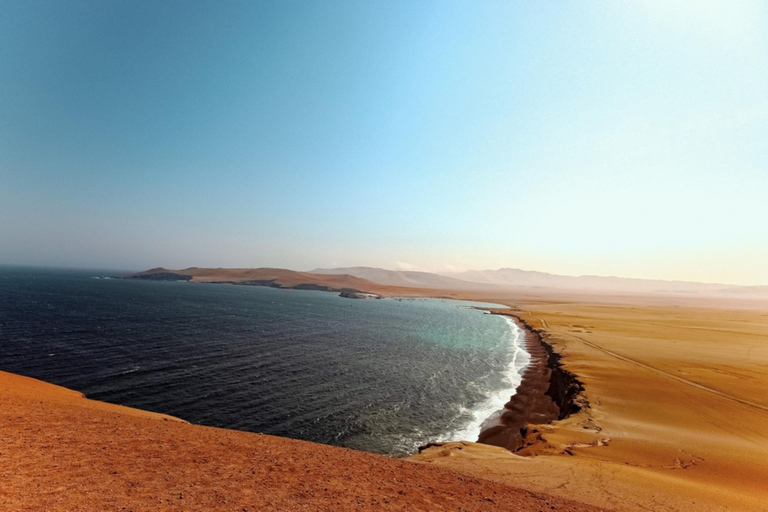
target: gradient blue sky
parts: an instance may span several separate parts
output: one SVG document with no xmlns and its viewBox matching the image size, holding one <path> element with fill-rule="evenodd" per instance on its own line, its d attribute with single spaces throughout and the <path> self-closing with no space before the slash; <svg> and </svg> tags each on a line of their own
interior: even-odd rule
<svg viewBox="0 0 768 512">
<path fill-rule="evenodd" d="M 273 266 L 302 269 L 324 266 L 364 265 L 427 270 L 514 267 L 570 274 L 595 274 L 768 285 L 768 5 L 764 2 L 487 2 L 407 1 L 262 2 L 0 1 L 0 263 L 118 268 L 209 266 Z"/>
</svg>

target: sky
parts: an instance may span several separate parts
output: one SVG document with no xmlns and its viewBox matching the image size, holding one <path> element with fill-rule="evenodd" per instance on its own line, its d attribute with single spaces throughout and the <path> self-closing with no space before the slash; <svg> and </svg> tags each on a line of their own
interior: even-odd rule
<svg viewBox="0 0 768 512">
<path fill-rule="evenodd" d="M 768 2 L 757 1 L 494 2 L 490 1 L 210 2 L 0 0 L 0 264 L 136 269 L 191 266 L 312 268 L 360 265 L 433 271 L 510 267 L 573 275 L 588 274 L 768 285 Z"/>
</svg>

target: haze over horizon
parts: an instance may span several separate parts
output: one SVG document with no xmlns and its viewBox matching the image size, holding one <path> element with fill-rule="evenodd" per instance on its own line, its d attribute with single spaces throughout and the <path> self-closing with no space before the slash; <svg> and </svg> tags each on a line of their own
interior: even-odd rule
<svg viewBox="0 0 768 512">
<path fill-rule="evenodd" d="M 5 1 L 0 19 L 0 264 L 139 269 L 154 267 L 279 267 L 304 270 L 320 267 L 366 266 L 434 272 L 511 267 L 567 275 L 597 275 L 768 286 L 768 19 L 765 2 L 585 2 L 580 4 L 480 2 L 279 2 L 75 2 Z"/>
</svg>

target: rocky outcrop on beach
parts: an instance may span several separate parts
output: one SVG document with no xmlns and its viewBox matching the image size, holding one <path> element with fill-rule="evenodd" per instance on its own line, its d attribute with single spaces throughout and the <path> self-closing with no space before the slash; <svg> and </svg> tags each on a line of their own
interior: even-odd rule
<svg viewBox="0 0 768 512">
<path fill-rule="evenodd" d="M 342 291 L 338 296 L 351 299 L 380 299 L 383 298 L 379 295 L 354 291 Z"/>
</svg>

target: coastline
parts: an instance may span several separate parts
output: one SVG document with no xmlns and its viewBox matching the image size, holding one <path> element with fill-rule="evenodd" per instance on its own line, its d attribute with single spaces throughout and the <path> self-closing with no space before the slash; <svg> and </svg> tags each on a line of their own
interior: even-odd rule
<svg viewBox="0 0 768 512">
<path fill-rule="evenodd" d="M 584 386 L 576 374 L 566 369 L 562 361 L 563 355 L 555 350 L 555 346 L 545 341 L 548 335 L 545 329 L 535 329 L 520 316 L 512 313 L 504 313 L 513 317 L 516 322 L 524 331 L 529 332 L 544 349 L 547 355 L 547 365 L 551 372 L 550 383 L 546 393 L 553 401 L 559 410 L 557 420 L 561 420 L 579 412 L 583 408 L 589 408 L 589 402 L 583 394 Z"/>
<path fill-rule="evenodd" d="M 477 477 L 518 484 L 532 491 L 547 492 L 601 507 L 625 510 L 675 510 L 679 511 L 764 510 L 768 493 L 762 484 L 768 477 L 768 431 L 764 430 L 765 420 L 768 350 L 768 308 L 744 307 L 726 303 L 646 297 L 598 298 L 586 294 L 545 298 L 537 291 L 505 295 L 457 294 L 453 298 L 466 298 L 515 305 L 514 315 L 541 336 L 545 353 L 547 344 L 555 348 L 551 358 L 583 382 L 584 389 L 572 402 L 582 410 L 561 420 L 530 426 L 523 447 L 514 453 L 500 447 L 471 443 L 446 443 L 423 451 L 410 460 L 430 465 L 459 470 Z M 568 376 L 555 374 L 550 395 L 561 398 L 568 395 Z"/>
<path fill-rule="evenodd" d="M 459 440 L 477 440 L 485 429 L 496 422 L 504 410 L 504 406 L 515 393 L 521 384 L 524 370 L 529 366 L 529 355 L 524 346 L 525 331 L 518 326 L 511 318 L 503 317 L 512 336 L 510 346 L 512 350 L 511 361 L 508 363 L 504 377 L 508 382 L 507 387 L 493 391 L 489 390 L 485 400 L 468 411 L 472 414 L 473 420 L 462 428 L 452 429 L 444 435 L 431 439 L 422 440 L 431 446 L 443 442 L 451 442 Z M 472 306 L 465 307 L 479 311 L 486 315 L 492 315 L 491 309 L 495 308 Z M 426 445 L 422 444 L 418 449 L 423 449 Z"/>
<path fill-rule="evenodd" d="M 492 314 L 510 317 L 524 334 L 524 347 L 531 360 L 523 371 L 522 380 L 515 393 L 504 406 L 504 412 L 481 432 L 477 442 L 504 448 L 514 452 L 525 446 L 530 424 L 544 424 L 563 419 L 579 411 L 586 403 L 586 399 L 581 399 L 582 405 L 576 404 L 576 398 L 583 390 L 583 385 L 573 373 L 565 369 L 560 362 L 562 356 L 556 352 L 553 347 L 544 341 L 542 333 L 531 326 L 517 314 L 504 310 L 493 310 Z"/>
<path fill-rule="evenodd" d="M 522 347 L 529 357 L 529 362 L 522 372 L 520 384 L 514 389 L 501 409 L 497 409 L 485 418 L 478 417 L 478 436 L 468 434 L 469 427 L 462 430 L 465 437 L 473 437 L 473 442 L 502 447 L 512 452 L 518 451 L 526 445 L 530 424 L 547 424 L 553 421 L 563 419 L 580 410 L 580 406 L 575 403 L 576 396 L 583 391 L 583 386 L 576 376 L 562 367 L 560 356 L 551 345 L 545 342 L 543 333 L 535 329 L 520 316 L 512 312 L 517 307 L 508 301 L 478 299 L 472 291 L 466 296 L 459 297 L 424 289 L 409 289 L 379 285 L 347 275 L 327 276 L 333 279 L 322 284 L 304 282 L 308 276 L 317 279 L 321 274 L 310 274 L 274 269 L 201 269 L 193 267 L 185 270 L 172 270 L 158 268 L 122 277 L 122 279 L 181 280 L 195 283 L 264 286 L 274 288 L 307 290 L 340 293 L 341 297 L 352 299 L 386 298 L 393 299 L 403 298 L 408 299 L 421 298 L 493 303 L 503 308 L 475 308 L 489 313 L 510 319 L 523 333 Z M 452 442 L 438 439 L 425 440 L 426 444 L 418 447 L 418 453 L 430 447 Z M 355 279 L 359 289 L 338 286 L 339 277 L 347 284 L 348 279 Z"/>
<path fill-rule="evenodd" d="M 475 293 L 447 294 L 419 288 L 408 289 L 374 284 L 360 280 L 366 291 L 298 282 L 282 283 L 285 278 L 281 274 L 278 279 L 258 280 L 219 280 L 219 275 L 200 277 L 189 275 L 181 275 L 191 281 L 207 284 L 222 284 L 264 286 L 281 289 L 296 289 L 339 293 L 341 297 L 349 299 L 416 299 L 420 298 L 492 303 L 502 307 L 498 308 L 481 307 L 476 309 L 510 319 L 523 333 L 522 347 L 530 359 L 522 373 L 520 383 L 504 405 L 490 416 L 480 420 L 479 434 L 473 442 L 501 447 L 513 453 L 532 443 L 528 442 L 529 425 L 541 425 L 564 419 L 577 412 L 584 406 L 589 407 L 586 398 L 580 396 L 585 389 L 575 374 L 565 369 L 561 361 L 562 357 L 553 346 L 545 341 L 546 332 L 534 328 L 518 314 L 513 312 L 517 306 L 508 300 L 496 300 L 480 298 Z M 181 271 L 171 271 L 167 274 L 155 272 L 162 269 L 152 269 L 144 275 L 137 274 L 123 278 L 159 279 L 178 278 Z M 453 441 L 430 440 L 418 448 L 417 454 L 430 447 L 443 445 Z M 259 269 L 259 272 L 270 271 L 274 269 Z"/>
<path fill-rule="evenodd" d="M 410 387 L 416 392 L 403 393 L 400 402 L 413 405 L 413 412 L 392 416 L 389 430 L 370 419 L 381 420 L 366 412 L 368 405 L 352 398 L 344 401 L 344 410 L 337 417 L 360 418 L 370 421 L 373 426 L 350 430 L 355 436 L 348 436 L 353 442 L 327 437 L 326 432 L 346 434 L 346 426 L 336 421 L 318 435 L 307 435 L 305 430 L 296 435 L 304 439 L 341 445 L 397 457 L 408 457 L 417 452 L 419 447 L 429 442 L 462 440 L 477 441 L 488 418 L 497 415 L 522 381 L 523 370 L 531 358 L 523 348 L 525 332 L 508 317 L 496 315 L 492 317 L 488 309 L 505 308 L 501 303 L 458 302 L 448 299 L 452 304 L 445 307 L 460 309 L 461 315 L 450 314 L 440 326 L 451 325 L 445 334 L 456 338 L 456 348 L 465 344 L 473 350 L 493 349 L 493 353 L 478 352 L 463 360 L 463 349 L 455 351 L 460 357 L 453 357 L 454 343 L 445 346 L 436 357 L 427 356 L 412 374 Z M 90 397 L 135 407 L 170 413 L 196 423 L 290 436 L 291 430 L 283 426 L 281 431 L 271 430 L 273 424 L 283 425 L 294 420 L 290 417 L 281 424 L 273 420 L 272 412 L 249 406 L 262 400 L 261 396 L 272 392 L 268 387 L 253 400 L 241 392 L 239 401 L 227 401 L 226 395 L 218 401 L 192 400 L 194 396 L 207 397 L 205 392 L 215 389 L 227 389 L 228 382 L 211 379 L 195 379 L 199 382 L 211 382 L 201 393 L 194 382 L 188 383 L 183 396 L 191 405 L 187 409 L 177 406 L 172 397 L 167 404 L 150 394 L 151 400 L 141 399 L 141 393 L 130 392 L 134 384 L 150 386 L 162 381 L 178 387 L 184 382 L 179 379 L 164 381 L 151 361 L 141 355 L 133 355 L 129 358 L 116 359 L 121 365 L 113 371 L 108 363 L 97 375 L 105 383 L 95 386 L 85 376 L 76 381 L 62 379 L 56 368 L 78 367 L 79 361 L 55 357 L 60 351 L 56 339 L 52 338 L 52 346 L 39 354 L 49 373 L 40 371 L 29 374 L 63 385 L 71 385 L 86 392 Z M 308 309 L 303 298 L 304 294 L 337 304 L 337 309 L 361 308 L 379 310 L 379 305 L 333 298 L 322 299 L 321 291 L 289 292 L 277 290 L 256 294 L 290 298 L 301 305 L 296 314 Z M 207 287 L 189 287 L 163 283 L 142 283 L 96 282 L 90 280 L 85 284 L 97 290 L 119 288 L 155 290 L 158 286 L 172 296 L 199 291 Z M 415 300 L 414 307 L 430 307 L 419 303 L 437 302 L 441 300 L 422 293 L 423 300 L 408 296 L 401 299 L 410 302 Z M 228 296 L 242 296 L 227 286 L 209 287 L 212 294 L 218 289 Z M 19 358 L 20 363 L 8 365 L 6 369 L 27 373 L 24 358 Z M 439 379 L 432 378 L 432 366 L 437 364 L 448 387 L 442 386 Z M 112 341 L 104 340 L 100 347 L 119 347 L 120 336 L 112 336 Z M 421 330 L 425 320 L 416 315 L 413 319 L 415 328 Z M 400 308 L 398 299 L 393 299 L 380 307 Z M 421 394 L 423 386 L 431 386 L 437 391 L 425 395 Z M 311 332 L 318 327 L 311 321 L 303 328 Z M 443 336 L 440 331 L 430 331 L 424 336 Z M 253 423 L 235 422 L 246 415 Z M 394 357 L 390 363 L 397 369 L 401 363 Z M 244 299 L 246 309 L 252 307 L 252 299 Z M 34 352 L 25 358 L 34 366 Z M 138 319 L 152 311 L 141 311 L 142 315 L 134 313 Z M 378 381 L 386 387 L 386 374 Z M 407 355 L 410 351 L 402 350 L 396 356 Z M 390 386 L 400 391 L 396 381 Z M 288 326 L 279 326 L 277 331 L 286 330 Z M 141 371 L 133 375 L 125 376 L 137 369 Z M 173 311 L 186 316 L 188 311 Z M 129 393 L 140 398 L 125 397 Z M 420 353 L 425 352 L 418 348 L 412 348 Z M 288 407 L 282 407 L 277 409 L 288 411 Z M 342 317 L 341 321 L 348 322 L 347 317 Z M 443 401 L 451 406 L 445 409 Z M 374 397 L 382 395 L 372 391 Z M 223 421 L 210 421 L 220 417 Z M 293 400 L 294 396 L 289 394 L 288 399 Z M 313 404 L 312 399 L 303 402 Z M 296 418 L 304 418 L 294 412 Z M 472 328 L 478 322 L 478 329 Z M 442 342 L 442 337 L 434 339 Z M 445 360 L 440 359 L 446 353 Z"/>
<path fill-rule="evenodd" d="M 546 332 L 534 328 L 518 314 L 510 311 L 511 305 L 506 309 L 483 309 L 491 314 L 507 317 L 522 331 L 524 340 L 522 347 L 531 359 L 523 370 L 520 383 L 495 417 L 489 417 L 482 422 L 481 430 L 477 439 L 464 441 L 499 447 L 512 452 L 516 452 L 527 446 L 531 446 L 535 442 L 529 441 L 529 434 L 538 434 L 535 430 L 531 431 L 529 425 L 542 425 L 565 419 L 585 408 L 589 408 L 589 402 L 583 394 L 584 388 L 583 384 L 574 373 L 566 369 L 561 362 L 562 356 L 553 346 L 545 341 Z M 458 441 L 431 441 L 418 448 L 418 454 L 430 448 L 444 446 Z"/>
</svg>

